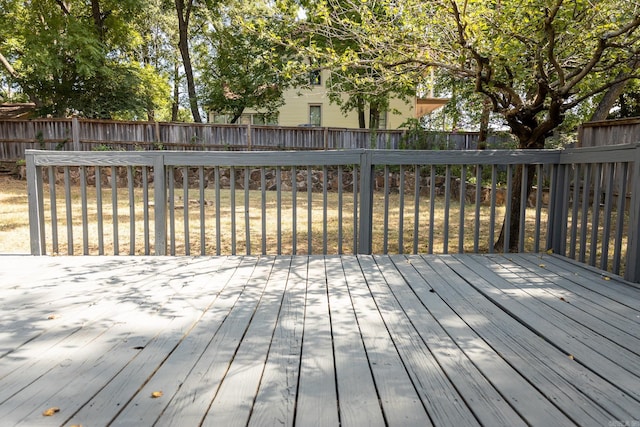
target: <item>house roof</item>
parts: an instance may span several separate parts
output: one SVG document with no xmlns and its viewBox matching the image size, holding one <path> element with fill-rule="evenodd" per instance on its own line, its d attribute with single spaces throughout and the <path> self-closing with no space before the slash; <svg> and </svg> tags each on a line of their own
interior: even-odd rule
<svg viewBox="0 0 640 427">
<path fill-rule="evenodd" d="M 449 100 L 448 98 L 417 98 L 416 103 L 415 116 L 418 118 L 422 117 L 445 105 Z"/>
</svg>

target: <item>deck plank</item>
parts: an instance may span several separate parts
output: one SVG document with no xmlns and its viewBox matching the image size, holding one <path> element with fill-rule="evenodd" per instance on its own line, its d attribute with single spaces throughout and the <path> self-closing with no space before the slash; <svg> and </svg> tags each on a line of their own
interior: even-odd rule
<svg viewBox="0 0 640 427">
<path fill-rule="evenodd" d="M 396 348 L 430 417 L 435 425 L 463 425 L 468 426 L 479 425 L 478 421 L 458 391 L 453 385 L 411 323 L 389 289 L 389 284 L 372 257 L 360 256 L 359 260 L 371 293 Z"/>
<path fill-rule="evenodd" d="M 146 332 L 151 338 L 147 344 L 142 347 L 136 357 L 111 379 L 78 411 L 67 422 L 72 425 L 107 425 L 137 393 L 141 385 L 130 379 L 135 378 L 147 379 L 151 377 L 156 369 L 161 366 L 165 359 L 175 351 L 209 306 L 213 304 L 225 285 L 240 260 L 223 257 L 212 261 L 206 258 L 195 262 L 191 262 L 182 269 L 175 270 L 167 285 L 178 291 L 172 299 L 171 305 L 162 308 L 156 316 L 144 323 L 150 328 Z M 214 274 L 219 280 L 212 281 Z"/>
<path fill-rule="evenodd" d="M 415 293 L 429 291 L 430 287 L 413 268 L 407 258 L 400 256 L 391 259 L 379 256 L 375 258 L 389 285 L 390 290 L 413 325 L 449 379 L 461 395 L 463 400 L 481 424 L 511 426 L 526 425 L 521 417 L 508 403 L 509 399 L 517 395 L 523 384 L 510 388 L 507 398 L 499 393 L 473 362 L 447 333 L 432 312 L 421 302 Z M 501 363 L 501 369 L 494 368 L 490 375 L 494 377 L 511 377 L 514 373 L 507 363 Z M 491 360 L 492 367 L 497 359 L 501 361 L 498 355 L 486 347 L 481 360 Z M 452 311 L 446 314 L 447 323 L 462 323 Z M 519 398 L 531 398 L 531 395 L 523 395 Z M 514 383 L 509 380 L 509 386 Z"/>
<path fill-rule="evenodd" d="M 476 330 L 491 334 L 490 342 L 503 356 L 510 355 L 509 362 L 520 370 L 527 371 L 534 367 L 536 371 L 524 375 L 530 382 L 541 384 L 537 389 L 579 424 L 585 425 L 606 423 L 607 416 L 615 416 L 619 419 L 636 419 L 640 409 L 633 398 L 615 385 L 596 374 L 590 368 L 578 363 L 565 352 L 561 351 L 546 339 L 546 335 L 537 333 L 481 294 L 477 292 L 475 288 L 463 285 L 471 282 L 475 284 L 488 281 L 449 256 L 449 262 L 445 262 L 445 257 L 438 257 L 428 261 L 438 274 L 447 273 L 445 280 L 448 285 L 456 284 L 456 277 L 466 277 L 455 290 L 469 298 L 470 304 L 460 309 L 466 314 L 467 320 L 477 308 L 481 309 L 485 320 Z M 457 301 L 450 299 L 446 302 L 455 306 Z M 592 402 L 599 402 L 601 406 L 594 406 Z M 450 270 L 454 264 L 456 269 Z M 493 280 L 498 278 L 492 277 L 488 280 Z M 506 346 L 502 347 L 502 339 Z"/>
<path fill-rule="evenodd" d="M 249 425 L 254 426 L 272 426 L 277 425 L 291 426 L 295 423 L 293 416 L 295 411 L 304 321 L 304 308 L 306 303 L 307 257 L 295 257 L 291 260 L 288 278 L 287 288 L 282 301 L 282 305 L 272 338 L 266 363 L 254 403 Z"/>
<path fill-rule="evenodd" d="M 465 265 L 459 262 L 455 263 L 473 283 L 474 287 L 520 322 L 547 339 L 574 360 L 584 364 L 602 376 L 610 379 L 624 391 L 640 401 L 640 390 L 637 386 L 640 382 L 640 360 L 634 354 L 581 325 L 570 317 L 564 315 L 544 304 L 538 302 L 532 298 L 527 298 L 526 304 L 522 301 L 523 293 L 519 291 L 508 281 L 494 274 L 490 283 L 480 278 L 486 269 L 478 259 L 467 260 Z"/>
<path fill-rule="evenodd" d="M 346 273 L 340 257 L 335 256 L 326 258 L 327 279 L 330 286 L 328 288 L 337 384 L 340 404 L 340 421 L 342 426 L 360 426 L 364 427 L 384 425 L 384 417 L 363 342 L 353 306 L 346 279 Z"/>
<path fill-rule="evenodd" d="M 317 256 L 310 256 L 308 265 L 307 300 L 305 308 L 303 340 L 295 422 L 298 425 L 339 425 L 338 400 L 336 389 L 332 339 L 325 266 L 323 257 Z"/>
<path fill-rule="evenodd" d="M 265 365 L 269 346 L 271 342 L 286 286 L 291 258 L 279 258 L 275 260 L 270 276 L 264 277 L 267 281 L 265 291 L 262 296 L 257 309 L 248 327 L 235 356 L 219 388 L 202 424 L 206 426 L 246 426 L 250 416 L 255 397 Z"/>
<path fill-rule="evenodd" d="M 354 256 L 343 256 L 343 262 L 345 273 L 358 323 L 382 406 L 386 422 L 390 425 L 422 426 L 431 425 L 430 418 L 394 345 L 381 314 L 371 296 L 366 279 L 359 263 L 359 259 Z"/>
<path fill-rule="evenodd" d="M 625 425 L 640 418 L 640 288 L 605 272 L 548 254 L 403 255 L 175 257 L 0 257 L 0 424 L 33 426 L 100 425 L 342 425 L 346 426 L 437 425 Z M 44 408 L 59 407 L 54 416 L 42 416 Z"/>
</svg>

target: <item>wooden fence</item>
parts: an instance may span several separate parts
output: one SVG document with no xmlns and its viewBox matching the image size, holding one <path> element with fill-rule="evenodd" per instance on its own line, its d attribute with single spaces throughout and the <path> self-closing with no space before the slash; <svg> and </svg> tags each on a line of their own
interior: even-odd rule
<svg viewBox="0 0 640 427">
<path fill-rule="evenodd" d="M 556 150 L 419 151 L 351 150 L 299 152 L 244 152 L 205 153 L 171 151 L 92 153 L 27 150 L 27 171 L 32 253 L 104 254 L 107 248 L 119 255 L 123 240 L 130 254 L 234 254 L 238 252 L 271 254 L 354 253 L 430 253 L 507 251 L 507 247 L 493 248 L 505 213 L 519 208 L 520 218 L 518 250 L 534 252 L 548 250 L 640 282 L 639 242 L 640 204 L 640 144 L 618 146 Z M 535 171 L 532 197 L 526 198 L 526 187 L 515 188 L 514 182 L 518 172 L 524 176 Z M 509 195 L 519 191 L 523 196 L 520 206 L 514 206 Z M 503 206 L 499 206 L 500 183 L 504 183 Z M 435 184 L 440 181 L 446 190 L 442 195 Z M 504 222 L 508 242 L 509 216 Z M 74 175 L 79 180 L 79 190 L 72 183 Z"/>
<path fill-rule="evenodd" d="M 580 126 L 578 134 L 578 147 L 593 147 L 607 145 L 614 145 L 635 143 L 640 142 L 640 118 L 629 118 L 625 119 L 619 119 L 584 123 Z"/>
<path fill-rule="evenodd" d="M 402 130 L 381 130 L 329 128 L 323 127 L 293 127 L 176 123 L 111 121 L 71 118 L 63 119 L 0 120 L 0 160 L 14 161 L 23 158 L 26 149 L 41 149 L 63 151 L 86 151 L 183 150 L 220 151 L 357 149 L 361 148 L 392 149 L 412 147 L 418 144 L 424 148 L 461 149 L 476 148 L 478 133 L 455 133 L 433 132 L 418 135 Z M 491 135 L 488 142 L 490 147 L 499 148 L 512 141 L 509 135 Z"/>
</svg>

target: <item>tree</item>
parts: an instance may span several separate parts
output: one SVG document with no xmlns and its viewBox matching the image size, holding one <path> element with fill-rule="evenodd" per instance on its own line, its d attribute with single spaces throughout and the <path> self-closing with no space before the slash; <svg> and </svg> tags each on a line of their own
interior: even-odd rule
<svg viewBox="0 0 640 427">
<path fill-rule="evenodd" d="M 143 74 L 143 67 L 131 58 L 132 42 L 139 39 L 131 29 L 131 23 L 142 3 L 137 0 L 118 1 L 112 0 L 93 0 L 88 4 L 82 1 L 50 2 L 43 0 L 33 0 L 29 2 L 9 1 L 3 2 L 0 23 L 3 33 L 0 42 L 0 51 L 3 55 L 3 68 L 13 83 L 36 104 L 41 114 L 63 116 L 74 113 L 88 117 L 109 118 L 118 113 L 144 111 L 148 101 L 141 90 L 147 84 L 153 84 Z"/>
<path fill-rule="evenodd" d="M 429 67 L 436 67 L 458 80 L 471 85 L 474 90 L 490 100 L 493 112 L 501 116 L 524 150 L 545 148 L 545 139 L 562 124 L 567 113 L 619 83 L 639 77 L 630 65 L 638 55 L 640 16 L 636 2 L 624 0 L 597 2 L 586 0 L 534 0 L 520 1 L 494 0 L 434 0 L 429 2 L 381 0 L 375 4 L 388 10 L 379 21 L 374 18 L 382 16 L 371 13 L 368 2 L 350 2 L 338 15 L 346 16 L 356 10 L 359 15 L 373 18 L 361 23 L 352 19 L 342 29 L 358 42 L 359 51 L 342 54 L 329 48 L 316 53 L 338 64 L 364 64 L 381 72 L 381 82 L 401 76 L 407 78 L 422 73 Z M 507 248 L 516 251 L 518 241 L 521 173 L 516 172 L 512 197 L 511 226 Z M 530 167 L 526 182 L 527 194 L 531 191 L 534 170 Z M 330 31 L 326 16 L 324 26 L 315 26 L 314 31 Z M 502 247 L 505 233 L 504 226 L 496 247 Z M 400 27 L 403 31 L 388 31 Z"/>
<path fill-rule="evenodd" d="M 189 101 L 189 103 L 194 121 L 198 123 L 202 122 L 202 120 L 199 109 L 192 63 L 191 59 L 189 43 L 190 39 L 190 34 L 189 30 L 192 14 L 194 0 L 175 0 L 176 13 L 178 18 L 179 38 L 178 45 L 182 58 L 185 75 L 186 75 Z"/>
</svg>

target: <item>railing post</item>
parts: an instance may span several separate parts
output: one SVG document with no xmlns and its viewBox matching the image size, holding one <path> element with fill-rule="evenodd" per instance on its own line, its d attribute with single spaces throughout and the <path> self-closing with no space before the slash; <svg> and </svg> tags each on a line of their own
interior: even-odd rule
<svg viewBox="0 0 640 427">
<path fill-rule="evenodd" d="M 157 152 L 154 161 L 153 173 L 154 175 L 154 212 L 155 234 L 155 255 L 162 256 L 166 255 L 167 241 L 167 232 L 166 228 L 167 216 L 166 183 L 166 174 L 164 160 L 164 154 Z"/>
<path fill-rule="evenodd" d="M 629 232 L 627 246 L 627 258 L 624 279 L 634 282 L 640 283 L 640 142 L 635 146 L 635 152 L 633 166 L 633 178 L 631 182 L 631 204 L 629 212 Z"/>
<path fill-rule="evenodd" d="M 372 254 L 372 228 L 373 214 L 372 210 L 373 200 L 373 177 L 372 150 L 364 150 L 361 155 L 360 168 L 360 193 L 359 202 L 360 206 L 359 213 L 359 232 L 357 253 L 362 254 Z"/>
<path fill-rule="evenodd" d="M 550 201 L 548 218 L 549 222 L 547 229 L 548 234 L 547 239 L 547 249 L 551 249 L 554 253 L 563 254 L 566 246 L 562 240 L 562 231 L 563 211 L 564 213 L 563 204 L 567 201 L 563 200 L 564 176 L 564 165 L 558 163 L 553 165 L 550 189 Z"/>
<path fill-rule="evenodd" d="M 28 202 L 28 210 L 30 233 L 30 246 L 32 255 L 46 255 L 45 227 L 44 220 L 43 183 L 41 167 L 37 167 L 35 163 L 35 154 L 28 149 L 25 154 L 27 182 Z"/>
</svg>

